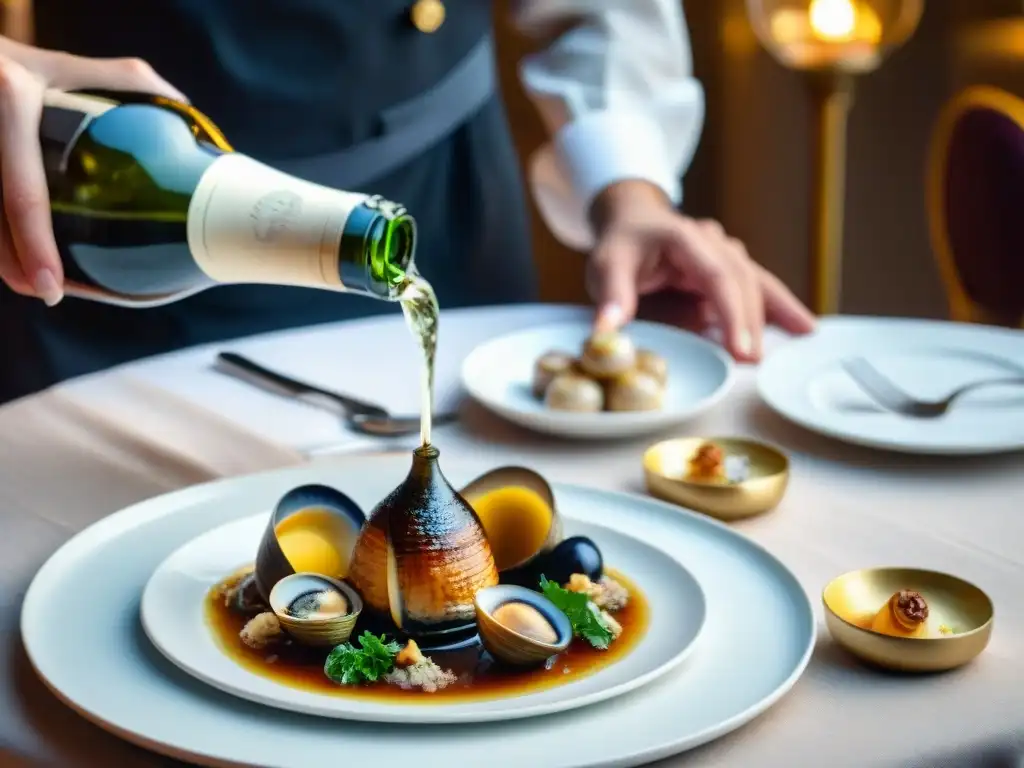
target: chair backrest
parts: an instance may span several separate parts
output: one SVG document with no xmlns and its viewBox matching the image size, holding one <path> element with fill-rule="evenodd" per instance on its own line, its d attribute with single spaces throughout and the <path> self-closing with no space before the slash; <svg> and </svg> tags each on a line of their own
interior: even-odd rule
<svg viewBox="0 0 1024 768">
<path fill-rule="evenodd" d="M 933 134 L 927 176 L 927 205 L 932 245 L 947 292 L 953 320 L 1019 327 L 1024 317 L 1024 101 L 1011 93 L 989 86 L 972 86 L 959 93 L 943 108 Z"/>
</svg>

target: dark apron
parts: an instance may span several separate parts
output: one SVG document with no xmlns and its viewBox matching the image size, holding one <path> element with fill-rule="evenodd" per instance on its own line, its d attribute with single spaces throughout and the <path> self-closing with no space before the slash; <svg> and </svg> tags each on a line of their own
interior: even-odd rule
<svg viewBox="0 0 1024 768">
<path fill-rule="evenodd" d="M 236 149 L 301 178 L 339 188 L 376 193 L 406 205 L 418 222 L 417 265 L 435 288 L 442 308 L 536 300 L 536 284 L 519 167 L 495 80 L 486 1 L 448 0 L 448 18 L 435 35 L 420 34 L 407 23 L 408 3 L 391 0 L 292 0 L 288 4 L 232 0 L 104 0 L 87 4 L 76 0 L 36 0 L 38 41 L 41 46 L 97 56 L 137 55 L 147 59 L 222 127 Z M 26 395 L 63 380 L 175 349 L 275 330 L 400 311 L 396 305 L 367 298 L 316 290 L 270 286 L 221 286 L 163 308 L 127 309 L 69 298 L 53 309 L 0 288 L 0 402 Z M 303 66 L 321 78 L 331 51 L 349 51 L 335 79 L 334 101 L 325 101 L 325 83 L 300 80 Z M 247 24 L 247 44 L 264 46 L 250 60 L 283 59 L 274 69 L 258 74 L 230 44 L 240 45 L 233 24 Z M 315 29 L 333 20 L 338 26 L 319 49 L 292 27 Z M 138 26 L 150 23 L 165 29 L 167 41 L 138 39 Z M 176 23 L 197 25 L 196 14 L 208 25 L 184 40 L 170 32 Z M 275 28 L 297 48 L 274 51 Z M 203 62 L 201 40 L 208 38 L 210 61 Z M 344 365 L 344 351 L 326 350 Z M 379 58 L 360 64 L 354 57 L 371 55 Z M 272 74 L 293 79 L 269 83 Z M 299 16 L 279 17 L 285 7 Z M 199 46 L 180 59 L 190 42 Z M 228 41 L 217 33 L 233 29 Z M 256 7 L 268 9 L 265 21 Z"/>
</svg>

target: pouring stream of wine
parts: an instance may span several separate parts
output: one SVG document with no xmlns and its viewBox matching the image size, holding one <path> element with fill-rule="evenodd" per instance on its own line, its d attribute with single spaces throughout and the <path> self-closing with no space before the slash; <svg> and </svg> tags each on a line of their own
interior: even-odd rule
<svg viewBox="0 0 1024 768">
<path fill-rule="evenodd" d="M 417 273 L 410 273 L 405 278 L 399 288 L 399 299 L 407 325 L 420 347 L 424 358 L 421 381 L 421 443 L 425 446 L 431 443 L 432 414 L 435 358 L 436 353 L 439 309 L 435 293 L 431 285 Z"/>
</svg>

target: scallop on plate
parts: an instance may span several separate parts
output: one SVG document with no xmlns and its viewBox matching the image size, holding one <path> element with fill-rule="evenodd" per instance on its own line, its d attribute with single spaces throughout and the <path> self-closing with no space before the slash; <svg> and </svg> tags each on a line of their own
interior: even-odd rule
<svg viewBox="0 0 1024 768">
<path fill-rule="evenodd" d="M 710 408 L 725 396 L 734 381 L 734 363 L 725 350 L 703 337 L 667 325 L 635 321 L 618 333 L 595 336 L 586 320 L 533 327 L 498 337 L 475 348 L 465 359 L 460 373 L 466 392 L 491 411 L 516 424 L 539 432 L 571 438 L 623 438 L 658 432 L 676 426 Z"/>
</svg>

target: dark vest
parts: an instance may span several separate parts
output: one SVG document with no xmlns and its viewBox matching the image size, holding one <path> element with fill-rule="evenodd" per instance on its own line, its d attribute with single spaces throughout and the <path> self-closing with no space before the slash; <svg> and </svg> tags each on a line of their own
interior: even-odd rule
<svg viewBox="0 0 1024 768">
<path fill-rule="evenodd" d="M 330 153 L 378 136 L 387 129 L 389 108 L 422 93 L 441 80 L 491 29 L 490 0 L 445 0 L 446 21 L 431 35 L 419 31 L 410 20 L 411 0 L 35 0 L 36 45 L 93 57 L 142 57 L 186 95 L 224 131 L 237 150 L 267 161 Z"/>
<path fill-rule="evenodd" d="M 450 78 L 491 31 L 491 0 L 445 0 L 446 20 L 431 34 L 419 31 L 410 20 L 410 0 L 34 0 L 37 45 L 91 57 L 138 57 L 146 60 L 217 123 L 237 150 L 284 169 L 310 157 L 319 168 L 321 156 L 364 149 L 368 141 L 410 129 L 410 101 Z M 178 348 L 297 326 L 398 311 L 392 304 L 358 296 L 278 286 L 231 285 L 213 288 L 174 304 L 147 310 L 126 309 L 68 298 L 54 309 L 0 288 L 0 402 L 71 377 Z M 401 165 L 356 188 L 406 204 L 417 218 L 420 236 L 416 262 L 434 286 L 442 307 L 529 301 L 537 296 L 518 161 L 497 93 L 442 139 Z"/>
</svg>

